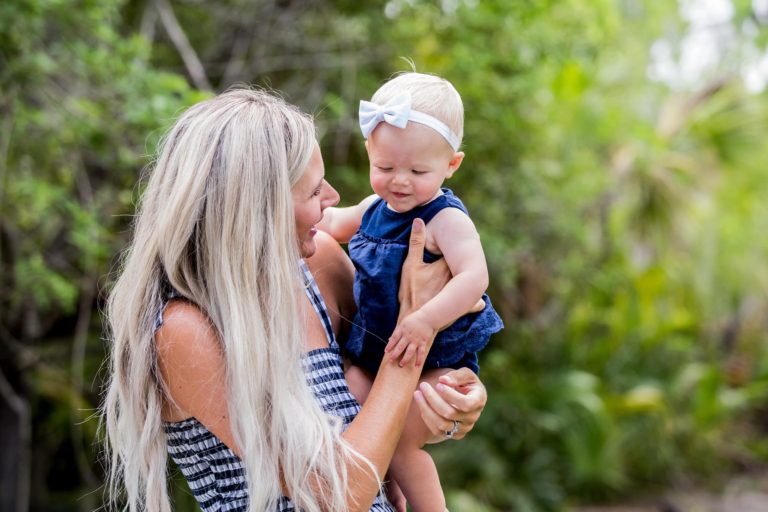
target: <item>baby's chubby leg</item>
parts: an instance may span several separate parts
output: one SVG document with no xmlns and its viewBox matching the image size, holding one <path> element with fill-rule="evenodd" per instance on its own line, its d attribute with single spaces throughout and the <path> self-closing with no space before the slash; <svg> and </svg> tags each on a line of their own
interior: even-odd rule
<svg viewBox="0 0 768 512">
<path fill-rule="evenodd" d="M 444 512 L 446 508 L 445 500 L 436 467 L 430 455 L 422 449 L 427 440 L 431 438 L 432 434 L 422 420 L 418 404 L 412 403 L 407 418 L 405 427 L 390 466 L 390 473 L 401 488 L 413 512 Z M 434 386 L 438 384 L 438 378 L 452 369 L 432 369 L 424 372 L 420 381 L 429 383 Z"/>
</svg>

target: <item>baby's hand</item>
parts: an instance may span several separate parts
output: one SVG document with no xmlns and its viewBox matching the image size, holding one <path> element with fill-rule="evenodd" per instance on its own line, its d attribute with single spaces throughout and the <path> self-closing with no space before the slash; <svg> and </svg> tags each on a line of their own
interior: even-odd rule
<svg viewBox="0 0 768 512">
<path fill-rule="evenodd" d="M 422 365 L 437 331 L 428 321 L 424 314 L 418 310 L 403 318 L 398 324 L 385 349 L 391 360 L 396 361 L 402 355 L 400 366 L 408 365 L 415 357 L 415 366 L 418 367 Z"/>
</svg>

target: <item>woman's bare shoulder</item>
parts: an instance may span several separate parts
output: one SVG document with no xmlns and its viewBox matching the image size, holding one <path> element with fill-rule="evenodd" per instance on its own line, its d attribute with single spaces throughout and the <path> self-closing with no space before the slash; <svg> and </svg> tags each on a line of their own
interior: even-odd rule
<svg viewBox="0 0 768 512">
<path fill-rule="evenodd" d="M 180 341 L 187 343 L 192 339 L 204 341 L 211 335 L 215 337 L 215 329 L 206 314 L 196 305 L 190 302 L 182 300 L 172 300 L 164 309 L 162 317 L 162 323 L 155 336 L 159 348 L 174 344 Z"/>
<path fill-rule="evenodd" d="M 228 414 L 227 372 L 224 352 L 217 331 L 203 310 L 193 304 L 175 299 L 166 308 L 163 315 L 163 323 L 155 337 L 158 359 L 158 366 L 165 386 L 166 398 L 163 409 L 163 419 L 167 421 L 179 421 L 193 416 L 223 442 L 240 455 L 231 431 Z"/>
</svg>

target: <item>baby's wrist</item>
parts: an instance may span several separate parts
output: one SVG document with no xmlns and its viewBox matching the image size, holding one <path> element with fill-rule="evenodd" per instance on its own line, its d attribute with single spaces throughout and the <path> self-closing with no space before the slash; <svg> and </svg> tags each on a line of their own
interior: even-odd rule
<svg viewBox="0 0 768 512">
<path fill-rule="evenodd" d="M 438 324 L 439 322 L 423 308 L 422 308 L 413 313 L 418 316 L 418 320 L 424 325 L 430 328 L 435 333 L 439 330 L 440 326 Z"/>
</svg>

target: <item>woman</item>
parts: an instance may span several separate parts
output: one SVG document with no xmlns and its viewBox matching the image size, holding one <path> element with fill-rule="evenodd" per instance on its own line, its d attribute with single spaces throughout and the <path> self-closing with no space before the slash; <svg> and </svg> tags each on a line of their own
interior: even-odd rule
<svg viewBox="0 0 768 512">
<path fill-rule="evenodd" d="M 342 254 L 315 230 L 324 209 L 338 202 L 338 193 L 325 181 L 323 164 L 310 117 L 264 91 L 233 90 L 195 105 L 182 115 L 163 140 L 135 222 L 134 237 L 109 300 L 107 312 L 112 342 L 110 380 L 103 408 L 110 455 L 109 487 L 114 498 L 123 487 L 131 510 L 170 510 L 166 486 L 166 454 L 171 453 L 204 510 L 393 510 L 379 490 L 404 423 L 419 375 L 419 368 L 389 364 L 382 367 L 364 407 L 359 408 L 344 383 L 333 327 L 339 330 L 350 292 L 340 276 L 350 273 Z M 435 433 L 463 435 L 472 427 L 486 401 L 483 385 L 464 371 L 448 377 L 441 389 L 421 388 L 415 396 L 426 422 Z M 403 271 L 404 313 L 426 301 L 419 283 L 435 281 L 428 270 Z M 415 254 L 423 245 L 423 228 L 415 227 Z M 320 289 L 301 258 L 308 258 L 320 279 Z"/>
</svg>

